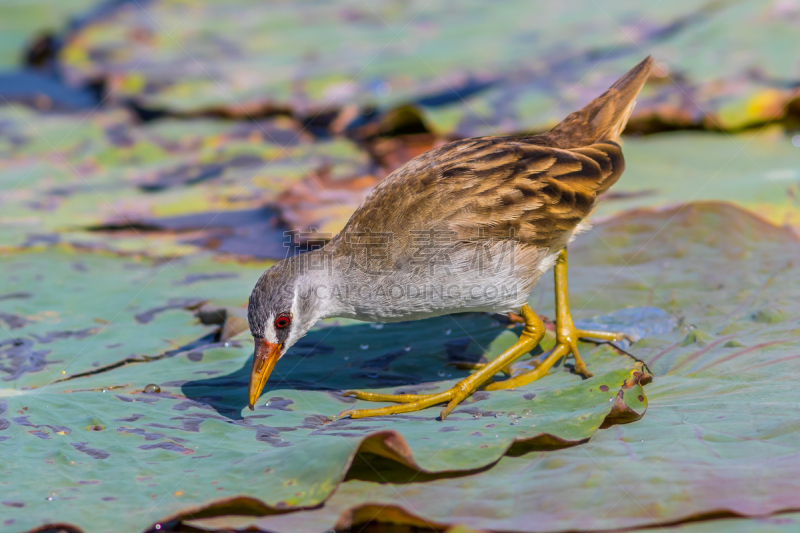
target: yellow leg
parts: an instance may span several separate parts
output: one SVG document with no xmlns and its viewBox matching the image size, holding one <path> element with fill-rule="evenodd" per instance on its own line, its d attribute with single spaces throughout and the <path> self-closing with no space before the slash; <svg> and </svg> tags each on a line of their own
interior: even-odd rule
<svg viewBox="0 0 800 533">
<path fill-rule="evenodd" d="M 491 383 L 483 389 L 489 391 L 499 390 L 519 387 L 530 383 L 546 375 L 552 366 L 569 353 L 569 349 L 564 345 L 557 345 L 550 353 L 543 362 L 538 365 L 535 369 L 520 375 L 512 377 L 503 381 Z"/>
<path fill-rule="evenodd" d="M 489 363 L 479 363 L 459 362 L 454 363 L 448 363 L 447 366 L 451 366 L 457 369 L 462 370 L 469 370 L 474 371 L 479 370 L 485 367 Z M 509 365 L 499 370 L 499 372 L 510 376 L 512 375 L 512 369 Z"/>
<path fill-rule="evenodd" d="M 339 417 L 361 418 L 418 411 L 436 404 L 447 402 L 448 404 L 440 413 L 440 419 L 444 420 L 447 415 L 461 402 L 497 373 L 518 358 L 534 349 L 544 336 L 544 324 L 527 304 L 522 308 L 521 313 L 525 321 L 525 326 L 517 342 L 502 354 L 473 374 L 456 384 L 453 388 L 438 394 L 418 395 L 395 395 L 353 391 L 346 392 L 345 396 L 354 396 L 359 399 L 370 401 L 398 402 L 400 405 L 371 409 L 346 410 Z"/>
<path fill-rule="evenodd" d="M 578 338 L 590 338 L 611 341 L 617 341 L 629 338 L 626 334 L 600 331 L 580 330 L 575 327 L 570 312 L 568 298 L 567 265 L 567 250 L 563 249 L 560 253 L 554 268 L 556 309 L 556 345 L 549 355 L 536 369 L 500 382 L 490 384 L 485 390 L 497 390 L 518 387 L 532 382 L 544 376 L 558 360 L 572 354 L 575 360 L 575 371 L 587 378 L 592 376 L 581 357 L 577 345 Z"/>
</svg>

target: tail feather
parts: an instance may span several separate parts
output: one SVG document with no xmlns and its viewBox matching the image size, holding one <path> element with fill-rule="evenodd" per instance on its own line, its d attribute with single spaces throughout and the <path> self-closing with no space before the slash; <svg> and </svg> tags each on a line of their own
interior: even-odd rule
<svg viewBox="0 0 800 533">
<path fill-rule="evenodd" d="M 545 134 L 552 143 L 561 148 L 573 148 L 586 146 L 603 141 L 617 141 L 631 114 L 637 97 L 649 75 L 654 61 L 650 55 L 614 83 L 610 88 L 579 111 L 574 112 L 549 132 Z"/>
</svg>

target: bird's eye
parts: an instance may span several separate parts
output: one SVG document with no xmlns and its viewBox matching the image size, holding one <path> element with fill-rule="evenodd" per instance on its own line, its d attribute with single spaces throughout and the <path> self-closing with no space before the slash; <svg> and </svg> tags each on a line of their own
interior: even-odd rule
<svg viewBox="0 0 800 533">
<path fill-rule="evenodd" d="M 285 313 L 281 313 L 275 320 L 274 324 L 277 329 L 282 329 L 288 327 L 291 323 L 291 319 L 289 315 Z"/>
</svg>

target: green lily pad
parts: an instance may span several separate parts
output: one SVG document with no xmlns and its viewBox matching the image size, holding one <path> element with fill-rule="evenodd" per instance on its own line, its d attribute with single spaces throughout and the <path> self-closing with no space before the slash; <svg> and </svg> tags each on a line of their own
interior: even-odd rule
<svg viewBox="0 0 800 533">
<path fill-rule="evenodd" d="M 419 471 L 473 471 L 493 464 L 513 446 L 563 447 L 586 441 L 602 426 L 639 419 L 648 405 L 642 386 L 646 372 L 640 363 L 605 346 L 588 352 L 595 377 L 584 381 L 562 366 L 541 381 L 518 390 L 475 393 L 443 422 L 437 422 L 438 408 L 401 416 L 361 420 L 333 420 L 333 416 L 356 403 L 341 392 L 350 388 L 421 392 L 448 388 L 468 373 L 448 366 L 448 361 L 497 356 L 518 332 L 486 315 L 458 315 L 417 322 L 375 326 L 328 322 L 305 337 L 278 365 L 254 414 L 244 407 L 253 349 L 247 333 L 216 343 L 212 331 L 195 320 L 193 310 L 206 301 L 228 306 L 243 301 L 263 267 L 197 256 L 162 263 L 59 249 L 6 254 L 1 261 L 2 285 L 14 290 L 0 295 L 0 316 L 4 337 L 0 342 L 0 441 L 25 451 L 23 457 L 0 458 L 3 479 L 15 479 L 15 493 L 3 498 L 5 527 L 12 532 L 47 524 L 70 523 L 86 531 L 108 531 L 122 520 L 134 532 L 165 517 L 237 497 L 250 497 L 256 510 L 315 506 L 326 500 L 340 483 L 358 450 L 379 454 Z"/>
<path fill-rule="evenodd" d="M 662 211 L 637 211 L 609 220 L 579 238 L 570 251 L 573 312 L 579 315 L 626 304 L 656 304 L 681 317 L 684 326 L 673 332 L 647 337 L 627 350 L 648 364 L 656 377 L 648 388 L 649 414 L 639 422 L 599 431 L 589 442 L 576 447 L 501 459 L 492 469 L 466 476 L 443 479 L 416 479 L 373 458 L 359 464 L 320 509 L 257 518 L 229 516 L 190 521 L 191 525 L 208 529 L 256 527 L 270 531 L 319 532 L 369 520 L 442 526 L 460 524 L 482 530 L 519 531 L 608 530 L 658 526 L 696 518 L 729 514 L 758 517 L 798 508 L 800 502 L 796 408 L 797 355 L 800 342 L 798 280 L 793 266 L 800 251 L 800 241 L 792 231 L 768 223 L 730 204 L 711 203 L 686 205 Z M 738 531 L 793 530 L 781 527 L 782 515 L 772 519 L 711 521 L 677 528 L 685 531 L 726 530 Z M 768 322 L 753 320 L 761 308 L 782 313 L 788 320 Z M 708 343 L 683 342 L 693 332 Z M 787 514 L 787 525 L 797 519 Z M 552 290 L 543 282 L 541 291 Z M 732 339 L 744 346 L 729 345 Z"/>
<path fill-rule="evenodd" d="M 799 148 L 793 145 L 790 138 L 777 129 L 754 133 L 728 135 L 694 132 L 666 133 L 640 138 L 627 138 L 624 143 L 627 170 L 598 207 L 597 217 L 606 217 L 634 208 L 663 206 L 679 203 L 688 200 L 728 200 L 743 206 L 776 224 L 800 228 L 800 219 L 795 200 L 797 184 L 800 179 Z"/>
<path fill-rule="evenodd" d="M 467 402 L 443 423 L 435 421 L 437 409 L 411 416 L 361 421 L 333 420 L 328 416 L 351 406 L 339 392 L 314 389 L 313 374 L 288 357 L 283 366 L 296 365 L 301 368 L 285 373 L 252 415 L 244 409 L 251 350 L 234 342 L 229 348 L 203 349 L 200 361 L 188 354 L 148 363 L 129 365 L 117 370 L 26 391 L 4 391 L 3 405 L 8 425 L 2 433 L 6 446 L 24 446 L 27 460 L 2 463 L 4 475 L 15 478 L 15 496 L 4 514 L 15 531 L 55 522 L 75 524 L 85 531 L 108 531 L 120 519 L 135 532 L 161 519 L 226 498 L 247 496 L 277 509 L 318 505 L 334 491 L 360 447 L 426 470 L 476 469 L 495 462 L 516 441 L 530 441 L 557 447 L 586 440 L 611 413 L 619 413 L 624 421 L 641 416 L 646 404 L 641 385 L 622 385 L 632 377 L 633 368 L 620 368 L 620 356 L 611 352 L 593 360 L 596 377 L 584 382 L 565 371 L 550 377 L 537 388 Z M 373 359 L 355 358 L 358 367 L 330 385 L 369 385 L 373 378 L 360 376 Z M 160 393 L 146 394 L 142 389 L 151 382 L 160 384 Z M 383 331 L 383 337 L 396 343 L 400 332 Z M 312 363 L 332 372 L 340 363 Z M 361 332 L 341 331 L 333 341 Z M 615 409 L 615 398 L 623 398 L 624 391 L 623 410 Z M 506 416 L 516 408 L 521 418 Z M 83 510 L 93 508 L 91 518 Z M 332 358 L 330 353 L 314 356 Z M 476 326 L 464 320 L 462 326 Z"/>
<path fill-rule="evenodd" d="M 0 20 L 0 63 L 0 69 L 6 69 L 19 66 L 23 59 L 23 51 L 33 38 L 44 32 L 54 33 L 60 31 L 70 17 L 81 13 L 100 2 L 96 0 L 78 0 L 67 2 L 55 2 L 51 0 L 27 0 L 23 2 L 12 2 L 4 3 Z"/>
<path fill-rule="evenodd" d="M 71 35 L 60 57 L 69 78 L 77 82 L 105 77 L 115 80 L 115 97 L 130 97 L 146 107 L 186 114 L 219 109 L 236 116 L 288 110 L 303 117 L 351 108 L 388 110 L 415 103 L 430 128 L 438 133 L 471 136 L 547 128 L 607 88 L 616 79 L 649 52 L 659 61 L 658 82 L 645 91 L 633 119 L 679 125 L 705 123 L 712 128 L 734 129 L 783 117 L 783 107 L 796 93 L 789 73 L 795 70 L 793 48 L 797 9 L 788 4 L 756 2 L 711 2 L 704 5 L 689 0 L 659 4 L 597 3 L 585 0 L 564 1 L 545 9 L 523 0 L 504 2 L 487 10 L 481 1 L 462 1 L 457 7 L 413 2 L 315 2 L 312 10 L 304 3 L 263 4 L 252 0 L 193 3 L 174 0 L 158 0 L 138 9 L 123 8 Z"/>
<path fill-rule="evenodd" d="M 50 250 L 3 254 L 0 258 L 0 320 L 3 336 L 0 340 L 0 380 L 5 390 L 28 390 L 73 376 L 92 372 L 127 361 L 143 360 L 181 348 L 212 332 L 196 320 L 193 310 L 209 300 L 221 304 L 240 303 L 248 287 L 254 283 L 263 267 L 257 264 L 245 267 L 230 261 L 226 262 L 200 257 L 155 264 L 151 261 L 134 260 L 57 248 Z"/>
<path fill-rule="evenodd" d="M 83 247 L 157 256 L 173 256 L 194 252 L 200 247 L 217 249 L 221 252 L 265 258 L 283 258 L 286 254 L 280 213 L 263 206 L 275 203 L 287 187 L 323 172 L 332 188 L 341 181 L 364 176 L 368 157 L 347 139 L 316 142 L 293 121 L 282 117 L 253 123 L 233 123 L 214 120 L 168 120 L 136 126 L 132 117 L 124 111 L 56 115 L 42 114 L 19 107 L 0 107 L 0 120 L 4 125 L 0 138 L 0 191 L 4 208 L 0 217 L 0 249 L 26 247 L 61 242 Z M 320 185 L 313 192 L 326 200 L 330 194 Z"/>
</svg>

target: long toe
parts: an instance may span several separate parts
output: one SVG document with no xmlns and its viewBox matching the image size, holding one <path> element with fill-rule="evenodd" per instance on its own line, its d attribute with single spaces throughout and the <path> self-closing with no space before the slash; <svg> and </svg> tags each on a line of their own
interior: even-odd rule
<svg viewBox="0 0 800 533">
<path fill-rule="evenodd" d="M 435 394 L 415 395 L 417 394 L 404 394 L 403 395 L 374 393 L 354 390 L 352 391 L 343 392 L 343 396 L 354 397 L 361 400 L 377 402 L 411 403 L 435 396 Z"/>
<path fill-rule="evenodd" d="M 632 343 L 636 341 L 628 334 L 621 332 L 612 332 L 593 330 L 576 330 L 576 337 L 579 338 L 589 340 L 600 340 L 612 342 L 618 342 L 624 340 L 626 340 Z"/>
<path fill-rule="evenodd" d="M 340 418 L 348 416 L 353 419 L 404 413 L 419 411 L 437 404 L 448 401 L 455 393 L 454 389 L 449 390 L 435 395 L 428 395 L 413 402 L 402 403 L 397 405 L 371 409 L 355 409 L 347 410 L 339 414 L 336 418 Z"/>
</svg>

